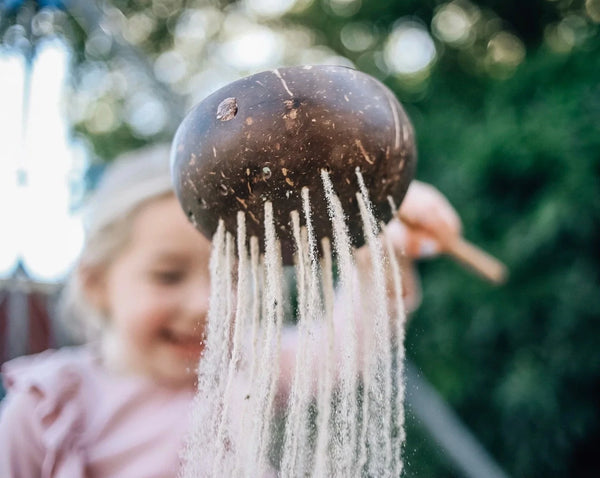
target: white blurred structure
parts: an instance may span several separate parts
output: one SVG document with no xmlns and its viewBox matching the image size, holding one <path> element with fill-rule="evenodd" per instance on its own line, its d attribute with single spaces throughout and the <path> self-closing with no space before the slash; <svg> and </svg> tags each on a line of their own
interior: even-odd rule
<svg viewBox="0 0 600 478">
<path fill-rule="evenodd" d="M 0 157 L 0 221 L 3 230 L 0 245 L 0 278 L 10 277 L 19 263 L 30 278 L 35 281 L 54 283 L 62 280 L 80 251 L 83 235 L 79 218 L 71 213 L 73 184 L 82 178 L 85 156 L 69 139 L 69 128 L 62 107 L 62 96 L 68 68 L 68 54 L 63 42 L 50 41 L 40 44 L 33 62 L 29 77 L 26 63 L 21 57 L 0 52 L 0 101 L 6 114 L 0 119 Z"/>
</svg>

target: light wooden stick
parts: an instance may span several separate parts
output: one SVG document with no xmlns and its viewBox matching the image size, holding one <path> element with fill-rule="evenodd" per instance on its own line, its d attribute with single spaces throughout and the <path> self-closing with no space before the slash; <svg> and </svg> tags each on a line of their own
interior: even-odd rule
<svg viewBox="0 0 600 478">
<path fill-rule="evenodd" d="M 508 274 L 508 269 L 503 263 L 480 248 L 460 236 L 455 238 L 436 237 L 442 247 L 442 251 L 448 254 L 478 274 L 492 283 L 498 285 L 506 281 Z M 419 226 L 414 225 L 412 221 L 399 213 L 400 220 L 408 226 L 414 228 Z"/>
<path fill-rule="evenodd" d="M 462 263 L 470 268 L 484 278 L 497 285 L 504 283 L 508 275 L 508 269 L 504 264 L 480 248 L 461 237 L 457 237 L 456 239 L 442 243 L 445 252 Z"/>
</svg>

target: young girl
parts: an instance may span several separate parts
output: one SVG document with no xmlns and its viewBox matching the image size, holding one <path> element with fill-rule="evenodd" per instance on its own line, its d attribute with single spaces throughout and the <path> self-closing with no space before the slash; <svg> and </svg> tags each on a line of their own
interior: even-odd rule
<svg viewBox="0 0 600 478">
<path fill-rule="evenodd" d="M 158 146 L 144 149 L 117 161 L 109 168 L 91 201 L 87 224 L 87 240 L 78 264 L 65 288 L 63 313 L 87 340 L 87 344 L 16 359 L 6 364 L 2 371 L 8 394 L 2 405 L 0 417 L 0 477 L 57 477 L 74 478 L 86 476 L 151 477 L 176 476 L 180 465 L 179 455 L 187 429 L 194 391 L 197 364 L 202 354 L 204 331 L 208 312 L 210 243 L 189 224 L 172 191 L 168 160 L 168 146 Z M 429 186 L 414 181 L 401 210 L 418 228 L 408 228 L 394 220 L 386 230 L 398 251 L 404 249 L 411 258 L 439 252 L 438 234 L 459 234 L 460 224 L 457 215 L 442 195 Z M 408 302 L 417 303 L 418 290 L 414 288 L 405 292 Z"/>
</svg>

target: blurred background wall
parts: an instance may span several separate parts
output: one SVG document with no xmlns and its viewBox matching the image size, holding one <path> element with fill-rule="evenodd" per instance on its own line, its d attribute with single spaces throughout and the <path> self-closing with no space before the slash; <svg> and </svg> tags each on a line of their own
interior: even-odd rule
<svg viewBox="0 0 600 478">
<path fill-rule="evenodd" d="M 54 315 L 53 302 L 81 244 L 80 205 L 106 164 L 120 152 L 157 140 L 169 140 L 188 108 L 219 87 L 244 75 L 285 65 L 324 63 L 348 65 L 374 75 L 394 90 L 416 126 L 419 153 L 418 178 L 432 183 L 448 196 L 463 218 L 465 236 L 504 261 L 511 271 L 508 283 L 495 289 L 446 259 L 420 263 L 424 302 L 408 324 L 407 352 L 422 378 L 426 378 L 506 472 L 515 477 L 598 477 L 600 468 L 595 452 L 600 435 L 600 0 L 238 0 L 0 0 L 0 360 L 69 342 Z M 407 477 L 452 477 L 465 475 L 409 407 L 406 451 Z"/>
</svg>

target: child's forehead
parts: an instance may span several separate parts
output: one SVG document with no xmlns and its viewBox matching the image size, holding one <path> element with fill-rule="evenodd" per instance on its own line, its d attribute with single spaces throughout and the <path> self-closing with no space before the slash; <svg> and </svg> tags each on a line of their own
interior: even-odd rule
<svg viewBox="0 0 600 478">
<path fill-rule="evenodd" d="M 145 205 L 134 220 L 132 247 L 143 247 L 146 252 L 162 260 L 178 260 L 182 258 L 187 258 L 191 255 L 208 257 L 210 253 L 210 242 L 190 224 L 173 194 Z"/>
<path fill-rule="evenodd" d="M 133 243 L 129 249 L 135 257 L 134 261 L 143 267 L 147 266 L 188 268 L 199 267 L 207 270 L 210 259 L 210 249 L 202 247 L 199 243 L 194 244 L 170 243 L 161 243 L 150 241 L 144 241 L 144 243 Z"/>
<path fill-rule="evenodd" d="M 153 228 L 158 232 L 168 232 L 172 230 L 174 225 L 178 226 L 189 223 L 182 210 L 173 192 L 170 191 L 149 199 L 139 206 L 135 212 L 133 218 L 135 223 L 139 224 L 147 229 Z"/>
</svg>

